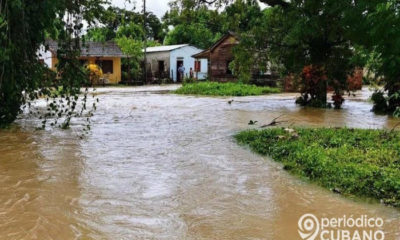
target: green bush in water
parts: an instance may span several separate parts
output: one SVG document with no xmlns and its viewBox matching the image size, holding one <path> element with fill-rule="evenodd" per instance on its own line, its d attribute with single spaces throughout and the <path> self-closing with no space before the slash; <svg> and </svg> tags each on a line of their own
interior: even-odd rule
<svg viewBox="0 0 400 240">
<path fill-rule="evenodd" d="M 255 85 L 251 85 L 239 83 L 223 83 L 213 82 L 205 81 L 207 82 L 188 83 L 183 85 L 182 87 L 175 91 L 175 93 L 180 94 L 198 95 L 217 96 L 249 96 L 262 95 L 274 93 L 278 93 L 281 91 L 277 88 L 267 87 L 260 87 Z"/>
</svg>

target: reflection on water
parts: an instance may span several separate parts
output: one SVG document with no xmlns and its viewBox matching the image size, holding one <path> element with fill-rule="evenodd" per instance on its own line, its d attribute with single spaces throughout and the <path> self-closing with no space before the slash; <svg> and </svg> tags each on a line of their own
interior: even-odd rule
<svg viewBox="0 0 400 240">
<path fill-rule="evenodd" d="M 385 219 L 385 229 L 388 239 L 400 239 L 400 214 L 398 210 L 372 203 L 346 199 L 289 175 L 276 163 L 267 158 L 259 156 L 236 144 L 231 137 L 237 131 L 248 128 L 247 124 L 250 119 L 265 123 L 280 115 L 291 124 L 306 126 L 341 126 L 375 128 L 392 128 L 398 121 L 385 116 L 376 116 L 370 112 L 371 105 L 367 101 L 368 91 L 361 92 L 345 103 L 343 111 L 298 108 L 294 103 L 295 94 L 283 94 L 270 96 L 237 98 L 230 106 L 225 98 L 200 98 L 151 93 L 148 88 L 125 89 L 99 89 L 101 103 L 93 121 L 93 130 L 87 138 L 80 141 L 72 131 L 35 132 L 31 120 L 19 120 L 19 126 L 0 132 L 0 239 L 298 239 L 297 222 L 301 214 L 312 213 L 321 217 L 339 217 L 345 214 L 379 216 Z M 153 91 L 164 90 L 152 86 Z"/>
</svg>

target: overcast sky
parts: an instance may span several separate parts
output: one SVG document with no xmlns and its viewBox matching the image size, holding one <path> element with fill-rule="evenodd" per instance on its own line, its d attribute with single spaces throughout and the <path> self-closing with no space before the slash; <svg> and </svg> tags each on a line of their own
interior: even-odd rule
<svg viewBox="0 0 400 240">
<path fill-rule="evenodd" d="M 169 8 L 168 4 L 170 0 L 146 0 L 147 6 L 147 11 L 148 11 L 152 12 L 160 18 L 162 17 Z M 128 1 L 124 0 L 111 0 L 112 4 L 121 8 L 123 8 L 132 9 L 135 5 L 136 7 L 136 11 L 141 11 L 142 9 L 143 4 L 143 0 L 131 0 L 132 4 L 126 3 Z M 260 4 L 263 9 L 265 6 L 264 4 Z M 136 2 L 136 4 L 132 3 Z"/>
<path fill-rule="evenodd" d="M 168 5 L 169 0 L 146 0 L 147 6 L 147 11 L 152 12 L 160 18 L 162 17 L 169 8 Z M 143 4 L 143 0 L 131 0 L 132 3 L 136 2 L 136 4 L 130 4 L 126 3 L 126 0 L 111 0 L 112 4 L 121 8 L 124 8 L 131 9 L 136 5 L 136 10 L 141 12 Z"/>
</svg>

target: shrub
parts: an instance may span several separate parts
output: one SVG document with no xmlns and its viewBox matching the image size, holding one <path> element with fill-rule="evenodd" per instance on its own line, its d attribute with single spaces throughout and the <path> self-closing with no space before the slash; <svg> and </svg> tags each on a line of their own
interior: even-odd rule
<svg viewBox="0 0 400 240">
<path fill-rule="evenodd" d="M 376 113 L 384 113 L 388 111 L 388 102 L 383 91 L 375 91 L 372 95 L 371 99 L 374 105 L 372 110 Z"/>
<path fill-rule="evenodd" d="M 309 65 L 304 67 L 301 75 L 301 83 L 300 87 L 301 95 L 295 102 L 303 106 L 322 107 L 326 107 L 327 99 L 327 82 L 328 78 L 327 78 L 325 69 L 321 66 L 313 65 Z"/>
<path fill-rule="evenodd" d="M 277 88 L 267 87 L 258 87 L 258 86 L 239 83 L 234 83 L 230 82 L 226 83 L 210 82 L 201 82 L 185 84 L 182 87 L 175 91 L 175 93 L 180 94 L 200 95 L 215 96 L 246 96 L 263 95 L 273 93 L 278 93 L 281 91 Z"/>
</svg>

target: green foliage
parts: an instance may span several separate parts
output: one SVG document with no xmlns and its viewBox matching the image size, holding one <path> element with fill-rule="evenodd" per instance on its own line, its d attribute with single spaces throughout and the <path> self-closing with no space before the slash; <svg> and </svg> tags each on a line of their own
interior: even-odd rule
<svg viewBox="0 0 400 240">
<path fill-rule="evenodd" d="M 296 135 L 280 128 L 274 128 L 260 131 L 256 130 L 246 131 L 237 134 L 236 138 L 239 143 L 248 145 L 255 151 L 261 154 L 270 156 L 275 160 L 283 163 L 285 169 L 293 173 L 310 179 L 329 189 L 337 189 L 344 194 L 375 198 L 381 200 L 386 204 L 400 207 L 400 174 L 399 161 L 400 149 L 400 132 L 388 132 L 381 130 L 341 129 L 326 128 L 320 129 L 295 129 Z"/>
<path fill-rule="evenodd" d="M 375 91 L 372 96 L 371 99 L 374 105 L 373 107 L 373 111 L 376 113 L 383 113 L 387 112 L 388 108 L 388 102 L 387 97 L 386 97 L 384 92 L 380 90 L 379 91 Z"/>
<path fill-rule="evenodd" d="M 188 77 L 185 77 L 183 81 L 183 85 L 196 83 L 197 81 L 197 79 Z"/>
<path fill-rule="evenodd" d="M 244 96 L 263 95 L 273 93 L 278 93 L 281 91 L 277 88 L 265 87 L 259 87 L 254 85 L 250 85 L 239 83 L 226 83 L 210 82 L 201 82 L 183 85 L 182 87 L 175 91 L 175 93 L 180 94 L 197 95 L 220 96 Z"/>
<path fill-rule="evenodd" d="M 144 14 L 114 7 L 110 7 L 101 15 L 99 22 L 104 26 L 89 29 L 85 37 L 85 38 L 89 40 L 102 42 L 111 40 L 116 42 L 124 53 L 126 54 L 127 58 L 122 59 L 122 80 L 126 83 L 140 82 L 143 76 L 142 61 L 143 55 L 142 50 L 144 46 L 144 40 L 147 39 L 147 47 L 159 46 L 165 36 L 160 20 L 154 14 L 147 12 L 146 15 L 146 27 L 144 30 Z"/>
<path fill-rule="evenodd" d="M 182 24 L 178 25 L 172 30 L 168 33 L 164 41 L 164 45 L 183 44 L 190 44 L 200 48 L 207 48 L 211 46 L 221 35 L 214 35 L 205 25 L 198 23 L 193 23 L 189 24 Z"/>
<path fill-rule="evenodd" d="M 144 38 L 144 31 L 142 26 L 132 22 L 130 22 L 120 26 L 119 27 L 116 33 L 116 38 L 120 38 L 125 37 L 132 39 L 143 40 Z"/>
<path fill-rule="evenodd" d="M 231 4 L 226 7 L 222 14 L 223 22 L 222 21 L 223 27 L 224 32 L 230 31 L 234 32 L 238 34 L 243 32 L 247 32 L 251 29 L 260 24 L 263 14 L 258 3 L 258 1 L 254 0 L 236 0 Z"/>
<path fill-rule="evenodd" d="M 96 42 L 105 42 L 111 40 L 115 37 L 115 32 L 111 31 L 109 28 L 103 27 L 96 27 L 88 30 L 86 36 L 84 37 L 88 40 Z"/>
<path fill-rule="evenodd" d="M 178 0 L 170 3 L 171 10 L 165 14 L 163 18 L 165 31 L 168 31 L 167 35 L 163 43 L 168 45 L 177 44 L 183 44 L 187 43 L 202 48 L 209 48 L 218 38 L 222 36 L 221 31 L 222 33 L 221 26 L 215 23 L 221 22 L 221 17 L 218 12 L 219 11 L 209 9 L 204 5 L 197 6 L 193 1 L 182 0 Z"/>
<path fill-rule="evenodd" d="M 170 26 L 174 28 L 168 32 L 164 44 L 176 44 L 189 43 L 201 48 L 207 48 L 211 46 L 223 35 L 230 31 L 238 33 L 247 31 L 258 24 L 262 13 L 257 1 L 253 0 L 237 0 L 221 11 L 208 9 L 207 5 L 203 3 L 199 3 L 193 0 L 177 0 L 170 2 L 171 10 L 164 15 L 163 19 L 164 23 L 164 27 L 167 31 Z"/>
<path fill-rule="evenodd" d="M 354 52 L 347 33 L 346 16 L 348 9 L 352 7 L 351 1 L 325 0 L 327 1 L 312 0 L 310 1 L 292 1 L 288 2 L 288 7 L 284 8 L 280 7 L 275 7 L 264 10 L 264 14 L 256 25 L 245 34 L 235 53 L 235 57 L 239 65 L 238 74 L 248 78 L 249 73 L 254 63 L 265 68 L 268 64 L 283 75 L 292 74 L 300 74 L 304 67 L 310 65 L 318 66 L 324 69 L 326 78 L 325 83 L 334 88 L 336 95 L 341 95 L 347 84 L 347 75 L 354 69 L 353 58 Z M 317 97 L 323 107 L 327 104 L 326 91 L 325 89 Z M 303 85 L 308 84 L 303 81 Z"/>
<path fill-rule="evenodd" d="M 143 55 L 142 48 L 143 50 L 143 42 L 135 39 L 126 37 L 127 36 L 123 36 L 121 37 L 116 39 L 116 41 L 118 45 L 121 49 L 123 53 L 127 55 L 127 59 L 123 59 L 123 64 L 128 66 L 127 78 L 129 82 L 132 79 L 139 79 L 141 75 L 142 69 L 140 63 L 142 59 Z"/>
<path fill-rule="evenodd" d="M 33 3 L 25 0 L 5 0 L 0 2 L 0 42 L 2 47 L 0 51 L 0 126 L 5 126 L 14 121 L 24 103 L 29 107 L 31 102 L 39 98 L 45 98 L 47 103 L 47 110 L 44 114 L 37 109 L 29 109 L 44 118 L 42 124 L 46 125 L 48 119 L 52 119 L 52 124 L 56 125 L 59 119 L 63 119 L 62 126 L 67 127 L 72 117 L 76 116 L 91 115 L 93 108 L 86 108 L 87 94 L 80 95 L 80 89 L 87 81 L 87 76 L 77 60 L 81 43 L 79 38 L 83 26 L 82 22 L 86 21 L 90 24 L 102 13 L 104 0 L 44 0 Z M 57 68 L 60 74 L 58 78 L 39 62 L 37 54 L 39 47 L 45 43 L 45 35 L 58 39 L 60 48 L 57 53 L 59 60 Z M 51 90 L 60 86 L 64 87 L 63 92 L 58 95 L 50 94 Z"/>
<path fill-rule="evenodd" d="M 357 40 L 366 46 L 366 48 L 375 54 L 375 65 L 373 65 L 373 69 L 377 76 L 384 79 L 386 94 L 389 96 L 388 101 L 387 113 L 395 113 L 400 107 L 400 99 L 395 96 L 400 90 L 400 70 L 399 68 L 400 60 L 399 56 L 400 52 L 400 31 L 397 30 L 400 25 L 400 14 L 399 16 L 400 7 L 398 1 L 393 0 L 385 1 L 372 1 L 369 5 L 374 11 L 364 17 L 363 20 L 364 25 L 367 25 L 368 29 L 365 33 L 364 38 Z"/>
<path fill-rule="evenodd" d="M 93 41 L 108 41 L 112 40 L 117 37 L 117 32 L 118 30 L 122 31 L 124 35 L 128 37 L 132 34 L 135 35 L 135 38 L 144 38 L 144 32 L 143 27 L 144 19 L 144 15 L 141 13 L 115 7 L 109 7 L 99 16 L 98 21 L 101 25 L 101 27 L 96 27 L 89 29 L 86 35 L 86 38 Z M 146 12 L 146 31 L 148 39 L 154 39 L 155 41 L 162 42 L 165 36 L 163 29 L 162 24 L 158 18 L 154 14 L 150 12 Z M 125 30 L 119 30 L 122 26 Z M 140 29 L 139 29 L 135 26 L 140 26 Z"/>
<path fill-rule="evenodd" d="M 241 43 L 233 49 L 234 60 L 231 63 L 230 67 L 238 78 L 240 82 L 249 83 L 252 79 L 252 74 L 255 68 L 261 68 L 264 62 L 267 67 L 267 61 L 263 62 L 261 59 L 254 57 L 254 52 L 257 50 L 249 50 L 248 46 L 253 46 L 255 45 L 253 37 L 249 37 L 245 34 L 242 34 Z"/>
</svg>

